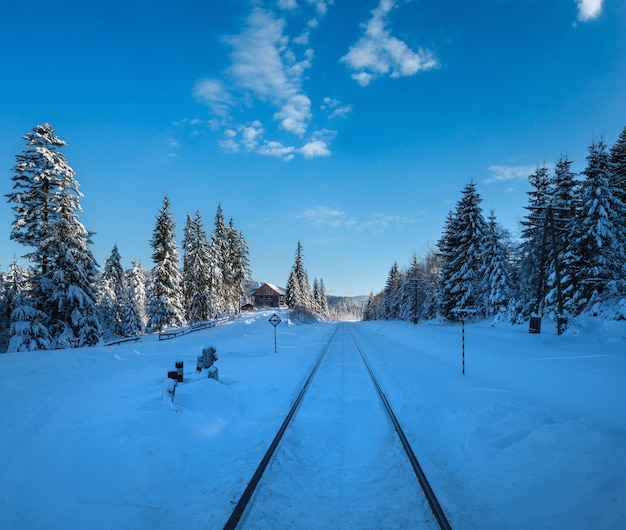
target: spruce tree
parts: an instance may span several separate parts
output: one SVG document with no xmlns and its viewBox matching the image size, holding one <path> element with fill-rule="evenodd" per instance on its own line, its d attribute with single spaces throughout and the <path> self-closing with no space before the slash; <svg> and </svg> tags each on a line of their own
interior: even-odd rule
<svg viewBox="0 0 626 530">
<path fill-rule="evenodd" d="M 581 292 L 581 304 L 586 305 L 600 298 L 604 291 L 610 288 L 606 294 L 610 294 L 616 286 L 614 282 L 620 278 L 624 260 L 624 251 L 620 231 L 620 216 L 623 212 L 622 203 L 612 194 L 611 177 L 611 165 L 606 146 L 602 139 L 590 145 L 587 160 L 587 167 L 583 172 L 584 178 L 582 182 L 581 197 L 582 207 L 580 221 L 580 237 L 577 243 L 582 264 L 580 294 Z"/>
<path fill-rule="evenodd" d="M 287 284 L 287 293 L 286 297 L 287 305 L 291 308 L 298 308 L 308 310 L 314 310 L 313 298 L 307 272 L 304 266 L 303 260 L 302 247 L 300 240 L 298 240 L 295 258 Z"/>
<path fill-rule="evenodd" d="M 616 142 L 612 147 L 610 152 L 611 168 L 611 185 L 614 196 L 622 203 L 626 205 L 626 126 L 618 138 Z M 622 221 L 626 224 L 626 219 Z M 626 230 L 623 225 L 622 230 Z"/>
<path fill-rule="evenodd" d="M 151 287 L 148 299 L 148 310 L 149 326 L 153 329 L 160 331 L 169 326 L 181 326 L 184 322 L 184 312 L 182 304 L 182 289 L 181 284 L 182 280 L 179 262 L 179 254 L 174 232 L 175 226 L 174 218 L 169 211 L 170 201 L 166 195 L 163 200 L 163 205 L 156 220 L 156 224 L 151 242 L 153 252 L 152 256 L 154 264 L 152 271 L 152 278 Z"/>
<path fill-rule="evenodd" d="M 580 309 L 578 295 L 577 295 L 581 279 L 581 273 L 582 261 L 580 257 L 577 242 L 580 236 L 580 185 L 576 176 L 571 169 L 571 161 L 565 156 L 561 156 L 555 167 L 551 195 L 551 202 L 554 207 L 554 211 L 558 257 L 561 273 L 561 289 L 565 311 L 571 314 L 577 314 Z M 552 280 L 546 298 L 546 306 L 551 307 L 556 305 L 557 294 L 555 282 Z M 550 260 L 548 279 L 555 279 L 554 270 L 554 260 Z"/>
<path fill-rule="evenodd" d="M 323 278 L 320 278 L 318 285 L 318 297 L 317 301 L 320 309 L 320 313 L 323 318 L 327 319 L 330 317 L 330 313 L 327 294 L 326 296 L 325 286 Z"/>
<path fill-rule="evenodd" d="M 227 311 L 229 303 L 228 297 L 229 293 L 228 277 L 229 273 L 229 241 L 227 228 L 225 222 L 221 203 L 218 205 L 214 219 L 214 229 L 211 235 L 209 248 L 210 260 L 210 300 L 211 310 L 214 316 L 219 316 L 224 315 Z"/>
<path fill-rule="evenodd" d="M 132 261 L 132 269 L 126 272 L 126 287 L 127 287 L 124 306 L 123 335 L 128 337 L 137 336 L 142 334 L 147 324 L 146 311 L 146 304 L 145 273 L 138 261 Z"/>
<path fill-rule="evenodd" d="M 519 322 L 529 317 L 535 306 L 541 266 L 540 262 L 542 249 L 545 208 L 551 203 L 551 179 L 547 166 L 543 164 L 538 166 L 533 174 L 528 177 L 532 189 L 528 192 L 527 214 L 521 222 L 522 228 L 521 236 L 522 240 L 519 250 L 519 260 L 517 274 L 517 288 L 515 298 L 515 320 Z"/>
<path fill-rule="evenodd" d="M 125 276 L 117 244 L 115 244 L 110 254 L 105 260 L 100 278 L 100 285 L 99 304 L 103 325 L 107 328 L 109 332 L 116 336 L 123 336 L 123 331 L 124 309 L 126 297 L 126 293 Z"/>
<path fill-rule="evenodd" d="M 227 277 L 230 284 L 229 295 L 230 305 L 234 308 L 235 312 L 239 313 L 241 308 L 241 301 L 245 295 L 244 282 L 251 277 L 249 254 L 249 250 L 243 234 L 234 227 L 233 219 L 231 218 L 229 222 L 228 231 L 228 247 L 229 265 L 227 271 Z"/>
<path fill-rule="evenodd" d="M 421 310 L 424 300 L 424 290 L 425 276 L 423 267 L 416 253 L 414 253 L 409 267 L 405 274 L 400 297 L 400 309 L 399 316 L 402 320 L 411 321 L 420 318 Z"/>
<path fill-rule="evenodd" d="M 449 217 L 449 221 L 444 237 L 440 243 L 440 248 L 443 254 L 444 266 L 442 272 L 441 305 L 442 317 L 451 320 L 456 320 L 454 309 L 473 309 L 480 315 L 485 313 L 484 258 L 484 236 L 487 230 L 485 221 L 480 206 L 481 198 L 476 189 L 475 185 L 472 181 L 464 189 L 453 216 Z"/>
<path fill-rule="evenodd" d="M 200 214 L 197 210 L 194 217 L 187 216 L 183 246 L 184 253 L 183 264 L 183 296 L 185 304 L 185 313 L 188 323 L 194 323 L 208 320 L 211 315 L 210 298 L 210 266 L 209 245 Z"/>
<path fill-rule="evenodd" d="M 400 310 L 401 290 L 404 279 L 397 262 L 394 262 L 389 271 L 383 294 L 383 298 L 380 316 L 386 319 L 395 319 L 399 318 Z"/>
<path fill-rule="evenodd" d="M 81 193 L 73 171 L 60 149 L 68 144 L 55 135 L 54 130 L 48 123 L 37 126 L 22 138 L 26 141 L 26 150 L 17 159 L 13 172 L 13 192 L 7 195 L 16 216 L 12 226 L 11 238 L 32 249 L 26 256 L 32 264 L 32 289 L 23 298 L 26 310 L 15 312 L 17 318 L 22 316 L 26 319 L 20 324 L 15 319 L 13 329 L 21 328 L 20 335 L 41 337 L 39 326 L 45 325 L 52 340 L 50 345 L 58 348 L 74 346 L 93 345 L 99 341 L 100 333 L 96 302 L 95 282 L 97 275 L 97 264 L 90 250 L 91 236 L 79 220 Z M 25 333 L 23 327 L 33 324 L 38 328 L 35 334 Z M 44 340 L 29 341 L 28 347 L 45 343 Z M 21 349 L 14 341 L 13 347 Z"/>
<path fill-rule="evenodd" d="M 504 316 L 512 294 L 512 285 L 509 267 L 509 262 L 505 245 L 504 245 L 500 234 L 501 230 L 498 226 L 496 220 L 495 214 L 492 210 L 487 220 L 487 230 L 485 235 L 484 248 L 484 256 L 485 266 L 484 277 L 485 281 L 486 309 L 485 313 L 488 315 Z"/>
<path fill-rule="evenodd" d="M 323 279 L 318 280 L 317 278 L 314 278 L 313 287 L 313 293 L 314 309 L 316 313 L 320 316 L 325 319 L 329 318 L 330 313 L 329 310 L 328 302 L 325 290 Z"/>
</svg>

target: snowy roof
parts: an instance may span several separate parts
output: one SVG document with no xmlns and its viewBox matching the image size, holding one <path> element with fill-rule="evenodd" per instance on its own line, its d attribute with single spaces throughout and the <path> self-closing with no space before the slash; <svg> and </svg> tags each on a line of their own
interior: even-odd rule
<svg viewBox="0 0 626 530">
<path fill-rule="evenodd" d="M 266 283 L 264 282 L 259 286 L 259 290 L 263 285 L 266 285 L 276 292 L 281 295 L 286 295 L 286 293 L 285 289 L 282 288 L 270 283 Z"/>
</svg>

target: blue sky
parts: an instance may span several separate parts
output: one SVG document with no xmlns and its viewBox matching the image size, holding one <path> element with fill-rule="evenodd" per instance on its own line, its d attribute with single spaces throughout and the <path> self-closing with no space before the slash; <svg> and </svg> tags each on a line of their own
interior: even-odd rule
<svg viewBox="0 0 626 530">
<path fill-rule="evenodd" d="M 40 123 L 49 122 L 69 145 L 63 150 L 81 185 L 84 226 L 95 233 L 93 251 L 100 265 L 116 243 L 126 267 L 136 258 L 149 270 L 152 266 L 149 242 L 164 195 L 169 195 L 180 241 L 186 216 L 199 210 L 209 231 L 219 202 L 248 240 L 254 279 L 285 285 L 300 239 L 309 276 L 323 278 L 328 294 L 355 295 L 381 290 L 393 261 L 406 266 L 413 252 L 422 253 L 437 243 L 447 214 L 470 179 L 476 181 L 486 215 L 493 208 L 500 223 L 516 232 L 528 189 L 526 178 L 537 163 L 554 163 L 563 152 L 574 160 L 574 170 L 583 170 L 587 146 L 602 135 L 610 146 L 626 125 L 626 3 L 621 0 L 436 0 L 296 0 L 207 2 L 193 1 L 34 2 L 5 4 L 0 22 L 0 165 L 5 175 L 0 188 L 3 195 L 11 191 L 11 169 L 24 146 L 21 136 Z M 6 269 L 13 255 L 22 256 L 26 250 L 10 241 L 11 207 L 5 200 L 0 207 L 0 268 Z"/>
</svg>

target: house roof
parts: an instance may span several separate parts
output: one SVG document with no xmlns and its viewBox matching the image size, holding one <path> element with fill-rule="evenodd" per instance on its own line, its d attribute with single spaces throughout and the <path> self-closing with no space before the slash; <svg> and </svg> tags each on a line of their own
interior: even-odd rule
<svg viewBox="0 0 626 530">
<path fill-rule="evenodd" d="M 284 289 L 273 284 L 267 283 L 262 283 L 257 290 L 255 290 L 254 294 L 265 285 L 266 285 L 278 294 L 281 295 L 286 295 L 286 291 Z"/>
</svg>

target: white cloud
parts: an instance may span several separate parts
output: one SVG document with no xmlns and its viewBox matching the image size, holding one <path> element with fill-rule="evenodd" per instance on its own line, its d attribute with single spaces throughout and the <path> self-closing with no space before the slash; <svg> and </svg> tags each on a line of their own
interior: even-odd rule
<svg viewBox="0 0 626 530">
<path fill-rule="evenodd" d="M 328 6 L 333 4 L 333 0 L 307 0 L 307 2 L 315 7 L 318 14 L 319 15 L 323 15 L 327 14 Z"/>
<path fill-rule="evenodd" d="M 200 79 L 195 85 L 193 92 L 195 98 L 209 106 L 216 115 L 223 116 L 227 114 L 232 103 L 232 99 L 220 80 L 212 79 Z"/>
<path fill-rule="evenodd" d="M 388 16 L 391 10 L 396 5 L 396 0 L 380 0 L 378 7 L 372 11 L 372 18 L 364 25 L 365 35 L 340 59 L 357 72 L 351 76 L 362 86 L 367 86 L 376 77 L 382 75 L 389 75 L 393 77 L 411 76 L 421 71 L 426 71 L 438 66 L 438 62 L 431 52 L 423 49 L 413 50 L 404 42 L 391 35 L 388 27 Z"/>
<path fill-rule="evenodd" d="M 242 142 L 248 150 L 253 150 L 257 145 L 264 132 L 262 125 L 257 119 L 249 126 L 241 127 Z"/>
<path fill-rule="evenodd" d="M 231 46 L 230 64 L 224 72 L 222 79 L 205 78 L 198 81 L 193 90 L 195 98 L 209 107 L 214 115 L 210 122 L 212 130 L 221 131 L 223 136 L 217 143 L 224 150 L 230 152 L 249 152 L 290 160 L 297 155 L 309 158 L 330 155 L 329 145 L 337 132 L 325 129 L 309 132 L 309 126 L 313 118 L 313 105 L 302 85 L 314 58 L 314 50 L 306 47 L 310 31 L 318 27 L 319 21 L 334 0 L 276 0 L 271 8 L 267 3 L 263 9 L 258 2 L 246 18 L 240 31 L 234 35 L 224 38 L 224 42 Z M 340 105 L 338 101 L 326 107 L 327 119 L 346 115 L 353 110 L 351 105 Z M 266 120 L 265 127 L 256 117 L 270 109 L 271 121 Z M 299 28 L 293 28 L 290 16 L 305 23 Z M 299 141 L 285 139 L 289 134 L 300 137 Z M 302 12 L 308 10 L 309 16 L 302 21 Z M 250 118 L 243 124 L 238 116 Z"/>
<path fill-rule="evenodd" d="M 235 153 L 240 151 L 240 146 L 235 140 L 231 139 L 225 139 L 218 141 L 218 143 L 219 147 L 226 152 Z"/>
<path fill-rule="evenodd" d="M 296 216 L 303 219 L 304 219 L 316 227 L 329 226 L 336 228 L 343 225 L 350 225 L 355 220 L 351 219 L 348 219 L 345 211 L 327 207 L 328 206 L 318 206 L 314 208 L 308 208 Z"/>
<path fill-rule="evenodd" d="M 382 233 L 384 229 L 392 225 L 402 225 L 414 223 L 416 219 L 406 216 L 392 215 L 377 213 L 372 216 L 372 218 L 360 224 L 355 228 L 359 231 L 367 229 L 372 231 L 373 233 L 378 234 Z"/>
<path fill-rule="evenodd" d="M 296 94 L 291 97 L 289 101 L 285 102 L 280 110 L 274 114 L 274 118 L 280 121 L 280 126 L 285 130 L 301 136 L 306 131 L 307 123 L 311 116 L 311 103 L 308 97 L 302 94 Z"/>
<path fill-rule="evenodd" d="M 306 143 L 305 145 L 298 149 L 298 153 L 302 154 L 305 158 L 312 158 L 322 156 L 330 156 L 331 153 L 326 143 L 320 140 L 317 140 Z"/>
<path fill-rule="evenodd" d="M 578 7 L 578 20 L 581 22 L 586 22 L 597 18 L 601 15 L 603 0 L 576 0 Z"/>
<path fill-rule="evenodd" d="M 295 147 L 291 146 L 285 146 L 281 143 L 276 141 L 266 141 L 264 145 L 260 147 L 257 151 L 260 154 L 266 156 L 273 156 L 284 159 L 288 161 L 294 158 Z"/>
<path fill-rule="evenodd" d="M 298 6 L 296 0 L 277 0 L 277 7 L 280 9 L 287 10 L 292 11 L 290 10 L 295 10 Z"/>
<path fill-rule="evenodd" d="M 513 166 L 499 165 L 493 165 L 488 168 L 492 176 L 483 181 L 487 184 L 497 182 L 516 180 L 526 180 L 536 169 L 536 165 Z"/>
<path fill-rule="evenodd" d="M 320 108 L 325 111 L 329 112 L 328 120 L 330 120 L 336 117 L 345 117 L 354 110 L 354 105 L 342 105 L 340 101 L 332 98 L 327 97 L 323 99 L 323 104 Z"/>
<path fill-rule="evenodd" d="M 416 220 L 410 217 L 377 213 L 364 221 L 359 221 L 356 217 L 348 215 L 345 211 L 325 206 L 318 206 L 313 208 L 309 208 L 296 215 L 296 217 L 304 220 L 318 228 L 323 228 L 327 227 L 336 228 L 346 228 L 359 232 L 367 230 L 377 234 L 381 233 L 390 226 L 399 226 L 414 223 Z"/>
<path fill-rule="evenodd" d="M 240 35 L 227 39 L 233 46 L 231 57 L 233 61 L 229 71 L 239 88 L 250 92 L 261 101 L 267 101 L 279 108 L 274 117 L 285 130 L 301 135 L 305 132 L 311 116 L 309 98 L 302 92 L 301 85 L 303 73 L 310 65 L 313 51 L 305 50 L 303 61 L 297 61 L 295 52 L 288 48 L 288 39 L 284 34 L 285 21 L 257 7 L 247 19 L 246 26 Z"/>
</svg>

